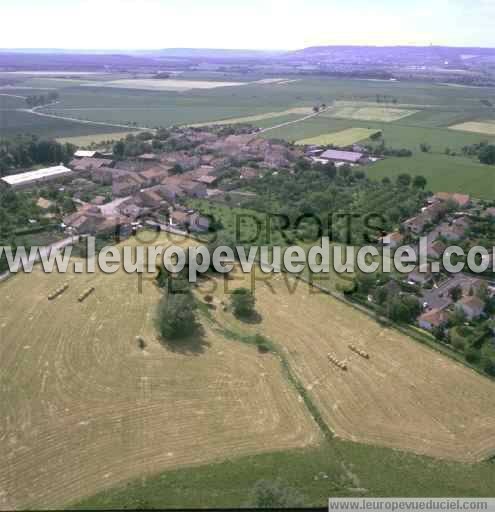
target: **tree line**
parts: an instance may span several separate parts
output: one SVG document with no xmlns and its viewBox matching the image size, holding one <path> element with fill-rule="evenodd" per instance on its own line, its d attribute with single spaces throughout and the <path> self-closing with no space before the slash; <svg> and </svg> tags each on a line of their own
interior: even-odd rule
<svg viewBox="0 0 495 512">
<path fill-rule="evenodd" d="M 17 172 L 18 169 L 31 167 L 37 165 L 68 163 L 76 149 L 74 145 L 66 143 L 60 143 L 54 140 L 40 138 L 34 135 L 19 135 L 14 137 L 4 138 L 0 138 L 0 177 Z"/>
</svg>

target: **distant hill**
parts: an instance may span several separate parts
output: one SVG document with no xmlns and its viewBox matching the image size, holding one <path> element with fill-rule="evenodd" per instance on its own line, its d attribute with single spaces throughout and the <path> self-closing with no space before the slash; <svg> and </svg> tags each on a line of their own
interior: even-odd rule
<svg viewBox="0 0 495 512">
<path fill-rule="evenodd" d="M 287 60 L 299 59 L 308 61 L 351 62 L 369 63 L 373 65 L 380 64 L 422 64 L 465 62 L 482 59 L 495 59 L 495 48 L 489 48 L 427 46 L 317 46 L 286 53 L 283 57 Z"/>
</svg>

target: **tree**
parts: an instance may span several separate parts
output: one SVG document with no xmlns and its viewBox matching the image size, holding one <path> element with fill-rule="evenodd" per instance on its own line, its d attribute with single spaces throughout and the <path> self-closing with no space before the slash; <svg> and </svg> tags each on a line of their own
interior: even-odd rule
<svg viewBox="0 0 495 512">
<path fill-rule="evenodd" d="M 421 175 L 417 175 L 419 176 L 415 176 L 412 183 L 414 188 L 420 189 L 424 189 L 426 187 L 427 181 L 425 177 Z"/>
<path fill-rule="evenodd" d="M 381 139 L 382 135 L 382 131 L 378 131 L 370 135 L 370 139 L 374 141 Z"/>
<path fill-rule="evenodd" d="M 158 327 L 161 337 L 168 340 L 177 340 L 192 335 L 197 330 L 199 325 L 196 319 L 195 313 L 196 307 L 196 301 L 190 289 L 181 291 L 169 288 L 160 301 L 158 308 Z"/>
<path fill-rule="evenodd" d="M 249 506 L 256 508 L 267 508 L 271 509 L 278 508 L 300 508 L 304 506 L 304 498 L 294 489 L 286 485 L 279 479 L 273 481 L 261 480 L 256 483 L 252 491 Z"/>
<path fill-rule="evenodd" d="M 421 311 L 421 307 L 416 296 L 411 295 L 407 295 L 405 296 L 396 297 L 391 300 L 388 309 L 388 315 L 391 320 L 402 323 L 410 323 L 414 321 Z"/>
<path fill-rule="evenodd" d="M 431 145 L 427 143 L 421 143 L 420 146 L 420 150 L 425 153 L 429 153 L 431 150 Z"/>
<path fill-rule="evenodd" d="M 406 188 L 410 186 L 412 179 L 410 175 L 405 173 L 403 173 L 397 176 L 397 185 L 401 187 L 402 188 Z"/>
<path fill-rule="evenodd" d="M 495 145 L 486 145 L 480 150 L 479 154 L 479 158 L 480 162 L 485 164 L 494 165 L 495 163 Z"/>
<path fill-rule="evenodd" d="M 125 153 L 125 143 L 121 140 L 120 139 L 113 147 L 113 153 L 115 157 L 119 158 L 123 158 Z"/>
<path fill-rule="evenodd" d="M 457 302 L 462 297 L 463 293 L 463 291 L 460 285 L 457 285 L 450 289 L 448 293 L 453 302 Z"/>
<path fill-rule="evenodd" d="M 231 299 L 231 304 L 235 315 L 242 318 L 247 318 L 252 317 L 255 313 L 255 297 L 249 289 L 245 288 L 238 288 L 232 292 Z"/>
</svg>

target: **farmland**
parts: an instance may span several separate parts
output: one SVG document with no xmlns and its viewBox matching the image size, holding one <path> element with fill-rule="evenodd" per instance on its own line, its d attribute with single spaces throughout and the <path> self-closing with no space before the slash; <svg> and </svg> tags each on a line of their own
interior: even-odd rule
<svg viewBox="0 0 495 512">
<path fill-rule="evenodd" d="M 260 325 L 253 328 L 260 331 L 279 346 L 303 385 L 314 400 L 324 420 L 339 438 L 391 447 L 442 458 L 471 462 L 491 456 L 495 450 L 495 445 L 489 441 L 494 425 L 495 399 L 493 395 L 495 384 L 460 365 L 390 329 L 381 326 L 373 320 L 350 307 L 297 281 L 281 276 L 259 276 L 260 281 L 254 281 L 248 276 L 238 274 L 230 287 L 255 283 L 256 297 L 263 319 Z M 218 309 L 219 324 L 233 330 L 249 329 L 241 322 Z M 328 353 L 334 354 L 338 360 L 348 360 L 348 371 L 343 371 L 330 364 L 327 357 Z M 351 342 L 371 354 L 369 361 L 350 351 L 348 347 Z M 450 393 L 454 385 L 457 393 Z"/>
<path fill-rule="evenodd" d="M 351 102 L 336 102 L 335 106 L 323 114 L 324 116 L 368 121 L 391 122 L 407 117 L 418 112 L 417 110 L 413 110 L 387 106 L 363 106 L 358 102 L 354 104 Z M 347 105 L 344 103 L 351 103 Z M 343 103 L 342 105 L 338 103 Z"/>
<path fill-rule="evenodd" d="M 242 82 L 232 82 L 189 80 L 179 80 L 167 79 L 163 80 L 157 79 L 121 79 L 123 80 L 110 81 L 100 84 L 89 83 L 84 85 L 91 86 L 102 86 L 113 88 L 135 89 L 140 90 L 163 91 L 187 91 L 193 89 L 213 89 L 223 87 L 244 85 Z"/>
<path fill-rule="evenodd" d="M 56 508 L 137 478 L 146 478 L 165 470 L 207 464 L 265 452 L 281 452 L 267 457 L 299 457 L 298 453 L 333 453 L 339 462 L 329 466 L 340 475 L 342 451 L 346 462 L 356 461 L 353 448 L 337 439 L 327 446 L 313 418 L 315 414 L 342 440 L 401 449 L 444 459 L 473 462 L 493 454 L 494 384 L 462 366 L 388 328 L 383 327 L 361 313 L 300 283 L 288 282 L 281 276 L 257 284 L 256 295 L 261 324 L 245 324 L 219 306 L 202 319 L 203 333 L 179 347 L 158 341 L 153 320 L 159 293 L 151 280 L 145 279 L 140 293 L 136 274 L 45 274 L 37 270 L 2 283 L 0 326 L 2 337 L 1 401 L 2 421 L 0 484 L 2 508 Z M 275 344 L 280 357 L 259 353 L 243 339 L 259 331 Z M 316 408 L 311 413 L 284 372 L 281 357 Z M 347 373 L 328 364 L 327 352 L 349 361 Z M 367 361 L 348 350 L 348 343 L 357 344 L 372 355 Z M 47 295 L 67 281 L 68 290 L 51 302 Z M 96 289 L 82 304 L 76 300 L 90 285 Z M 250 282 L 246 276 L 236 274 L 229 286 Z M 214 292 L 215 304 L 227 299 L 220 286 Z M 146 339 L 145 351 L 137 347 L 136 336 Z M 318 483 L 313 492 L 323 492 Z M 421 465 L 423 459 L 409 459 Z M 363 445 L 362 449 L 379 452 Z"/>
<path fill-rule="evenodd" d="M 484 134 L 491 136 L 495 136 L 495 121 L 491 121 L 479 122 L 474 121 L 470 122 L 467 122 L 451 126 L 450 128 L 456 130 L 479 133 Z"/>
<path fill-rule="evenodd" d="M 423 175 L 428 181 L 428 188 L 434 191 L 464 192 L 483 199 L 495 199 L 495 168 L 464 157 L 454 157 L 438 154 L 417 153 L 411 158 L 388 158 L 369 167 L 366 171 L 369 177 L 373 179 L 381 179 L 385 177 L 394 178 L 403 173 L 408 173 L 412 175 Z"/>
<path fill-rule="evenodd" d="M 288 485 L 298 490 L 304 497 L 304 506 L 321 507 L 326 505 L 329 496 L 348 496 L 352 494 L 377 497 L 392 496 L 416 497 L 425 496 L 492 496 L 494 491 L 495 471 L 492 463 L 488 462 L 476 464 L 450 463 L 378 447 L 347 442 L 336 439 L 330 442 L 321 443 L 320 447 L 257 455 L 194 468 L 186 468 L 162 473 L 115 488 L 84 500 L 74 507 L 85 510 L 92 509 L 135 508 L 145 505 L 149 508 L 238 508 L 240 503 L 248 505 L 250 494 L 258 481 L 279 478 Z"/>
<path fill-rule="evenodd" d="M 297 80 L 283 80 L 279 78 L 267 82 L 255 75 L 248 81 L 237 73 L 185 72 L 172 80 L 132 79 L 124 74 L 82 75 L 71 79 L 39 74 L 16 76 L 16 87 L 1 93 L 23 96 L 56 89 L 60 97 L 59 103 L 42 109 L 47 113 L 89 121 L 147 127 L 236 122 L 249 122 L 264 128 L 280 124 L 279 120 L 288 116 L 294 120 L 308 112 L 317 104 L 326 104 L 330 108 L 317 117 L 269 131 L 264 136 L 296 141 L 353 128 L 383 131 L 387 145 L 417 150 L 420 143 L 428 142 L 434 152 L 443 152 L 446 147 L 459 151 L 462 146 L 485 140 L 495 140 L 494 134 L 454 130 L 448 128 L 465 122 L 486 123 L 493 117 L 492 110 L 484 104 L 493 98 L 493 88 L 473 89 L 423 83 L 344 80 L 305 77 Z M 112 128 L 47 118 L 43 119 L 17 109 L 23 108 L 22 99 L 0 97 L 0 133 L 4 135 L 25 131 L 29 126 L 33 132 L 58 137 L 68 137 L 121 131 Z M 214 84 L 226 84 L 221 87 L 213 87 Z"/>
<path fill-rule="evenodd" d="M 347 146 L 369 138 L 372 135 L 378 132 L 379 130 L 368 129 L 364 128 L 351 128 L 331 133 L 323 134 L 313 137 L 303 139 L 295 142 L 300 145 L 309 145 L 313 144 L 318 145 L 326 145 Z"/>
<path fill-rule="evenodd" d="M 351 488 L 371 496 L 439 496 L 443 495 L 478 496 L 493 492 L 493 464 L 488 462 L 472 464 L 433 459 L 375 446 L 382 445 L 450 459 L 472 462 L 492 454 L 495 447 L 489 440 L 493 425 L 493 383 L 437 353 L 387 328 L 383 328 L 359 312 L 327 296 L 283 278 L 258 275 L 256 282 L 257 310 L 263 313 L 261 322 L 253 326 L 242 322 L 218 308 L 212 314 L 213 325 L 237 344 L 250 333 L 260 332 L 269 337 L 287 361 L 324 420 L 337 436 L 324 441 L 317 447 L 260 455 L 197 468 L 184 469 L 158 475 L 107 491 L 81 502 L 83 508 L 108 508 L 123 504 L 133 507 L 143 503 L 150 507 L 199 506 L 231 507 L 244 502 L 258 479 L 280 477 L 305 495 L 307 505 L 322 506 L 328 495 L 349 495 Z M 216 288 L 216 303 L 224 298 L 224 286 L 231 290 L 238 286 L 249 286 L 252 280 L 236 273 L 236 278 Z M 328 352 L 348 360 L 348 370 L 344 372 L 328 363 Z M 370 359 L 364 359 L 347 349 L 349 343 L 358 344 L 370 354 Z M 212 290 L 211 283 L 202 284 L 204 290 Z M 184 503 L 184 488 L 189 490 Z M 320 475 L 330 475 L 329 481 Z"/>
<path fill-rule="evenodd" d="M 36 269 L 32 275 L 19 275 L 2 284 L 0 323 L 1 338 L 0 403 L 0 508 L 56 508 L 124 481 L 171 468 L 201 464 L 254 453 L 316 445 L 321 437 L 316 425 L 293 389 L 283 376 L 279 362 L 274 356 L 258 354 L 255 348 L 231 341 L 205 324 L 204 334 L 179 348 L 157 341 L 153 318 L 159 294 L 152 281 L 146 279 L 139 294 L 137 277 L 120 272 L 112 275 L 45 274 Z M 47 300 L 47 294 L 68 282 L 69 289 L 53 301 Z M 96 290 L 81 304 L 77 299 L 90 285 Z M 136 342 L 136 335 L 146 339 L 146 349 L 141 351 Z"/>
</svg>

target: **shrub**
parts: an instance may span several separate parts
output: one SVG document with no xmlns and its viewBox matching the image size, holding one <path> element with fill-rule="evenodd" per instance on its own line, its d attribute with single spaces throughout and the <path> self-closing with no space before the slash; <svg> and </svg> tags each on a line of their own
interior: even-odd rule
<svg viewBox="0 0 495 512">
<path fill-rule="evenodd" d="M 231 300 L 231 304 L 235 315 L 239 317 L 246 318 L 253 316 L 255 313 L 255 298 L 249 289 L 243 288 L 238 288 L 232 292 Z"/>
</svg>

